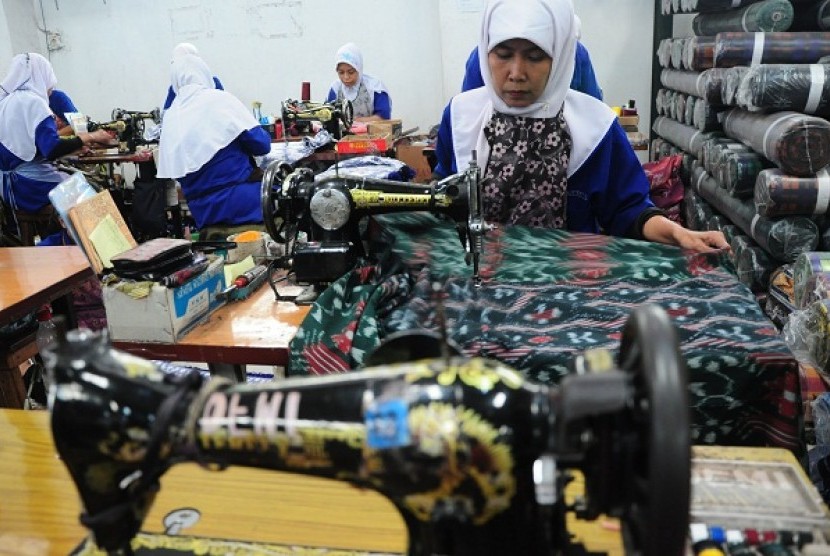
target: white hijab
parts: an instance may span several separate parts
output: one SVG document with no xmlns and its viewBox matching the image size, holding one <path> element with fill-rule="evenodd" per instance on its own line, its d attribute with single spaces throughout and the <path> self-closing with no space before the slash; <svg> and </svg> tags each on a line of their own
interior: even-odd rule
<svg viewBox="0 0 830 556">
<path fill-rule="evenodd" d="M 471 153 L 476 150 L 480 167 L 486 167 L 489 156 L 489 146 L 483 131 L 494 111 L 534 118 L 555 117 L 563 106 L 565 119 L 571 134 L 572 146 L 568 169 L 568 177 L 576 172 L 606 135 L 616 116 L 606 104 L 592 97 L 569 89 L 574 68 L 575 50 L 580 24 L 574 13 L 571 0 L 489 0 L 483 16 L 479 47 L 480 67 L 485 86 L 456 95 L 452 101 L 451 120 L 454 152 L 458 171 L 464 171 L 471 158 Z M 509 107 L 497 94 L 493 86 L 488 61 L 489 51 L 499 43 L 516 38 L 522 38 L 533 42 L 553 58 L 553 64 L 545 89 L 536 102 L 527 107 Z"/>
<path fill-rule="evenodd" d="M 478 48 L 482 77 L 496 111 L 506 114 L 540 118 L 554 117 L 562 107 L 573 75 L 578 26 L 570 0 L 491 0 L 485 9 Z M 535 44 L 554 60 L 545 89 L 536 102 L 527 107 L 509 107 L 498 95 L 493 87 L 488 61 L 488 53 L 500 43 L 512 39 L 525 39 Z"/>
<path fill-rule="evenodd" d="M 190 55 L 194 55 L 199 56 L 198 49 L 191 43 L 184 42 L 176 45 L 172 52 L 171 63 L 175 62 L 179 58 L 183 56 Z"/>
<path fill-rule="evenodd" d="M 179 179 L 199 169 L 212 159 L 217 152 L 227 146 L 243 132 L 255 128 L 259 124 L 248 109 L 235 97 L 226 91 L 215 89 L 212 74 L 206 63 L 196 55 L 186 54 L 174 60 L 171 66 L 171 85 L 176 95 L 174 102 L 165 113 L 159 145 L 158 177 Z"/>
<path fill-rule="evenodd" d="M 358 47 L 353 43 L 346 43 L 338 49 L 335 58 L 335 70 L 340 63 L 345 63 L 353 67 L 358 72 L 358 78 L 354 85 L 349 87 L 345 85 L 338 79 L 332 83 L 331 88 L 336 92 L 340 91 L 345 99 L 353 102 L 357 96 L 361 83 L 366 87 L 372 101 L 376 92 L 388 92 L 383 82 L 376 78 L 363 72 L 363 59 L 362 54 Z"/>
<path fill-rule="evenodd" d="M 35 132 L 38 125 L 52 114 L 48 104 L 49 90 L 56 86 L 57 80 L 53 69 L 49 61 L 41 55 L 36 53 L 17 54 L 12 60 L 8 73 L 0 84 L 0 141 L 12 154 L 25 161 L 32 161 L 36 154 Z"/>
</svg>

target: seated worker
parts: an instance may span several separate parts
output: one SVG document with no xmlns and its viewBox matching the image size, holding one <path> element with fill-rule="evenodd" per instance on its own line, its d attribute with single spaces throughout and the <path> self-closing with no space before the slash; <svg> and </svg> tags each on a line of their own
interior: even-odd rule
<svg viewBox="0 0 830 556">
<path fill-rule="evenodd" d="M 192 55 L 199 56 L 197 48 L 193 44 L 184 42 L 186 43 L 180 43 L 174 47 L 172 54 L 171 64 L 179 57 L 185 55 Z M 163 105 L 163 110 L 167 110 L 171 105 L 176 96 L 171 85 L 168 89 L 167 96 Z M 216 89 L 223 90 L 223 86 L 217 76 L 213 76 L 213 82 Z"/>
<path fill-rule="evenodd" d="M 587 50 L 582 43 L 577 41 L 576 46 L 574 73 L 570 84 L 570 88 L 584 93 L 603 101 L 602 91 L 597 81 L 589 54 Z M 462 86 L 462 92 L 484 86 L 478 51 L 478 46 L 472 50 L 465 65 L 465 74 Z"/>
<path fill-rule="evenodd" d="M 79 112 L 71 99 L 64 91 L 53 89 L 49 95 L 49 106 L 55 116 L 59 135 L 64 136 L 73 135 L 74 131 L 67 120 L 65 114 L 68 112 Z"/>
<path fill-rule="evenodd" d="M 574 63 L 577 38 L 575 18 L 570 0 L 490 0 L 484 10 L 478 55 L 487 62 L 482 72 L 485 86 L 456 95 L 444 111 L 436 143 L 436 175 L 441 178 L 467 168 L 474 150 L 482 172 L 484 218 L 490 222 L 596 233 L 602 231 L 616 235 L 676 245 L 699 252 L 712 252 L 729 247 L 722 233 L 691 231 L 669 220 L 650 201 L 648 180 L 614 113 L 608 106 L 593 97 L 569 89 Z"/>
<path fill-rule="evenodd" d="M 20 220 L 36 215 L 42 215 L 35 234 L 21 238 L 30 245 L 34 235 L 45 236 L 60 229 L 49 200 L 48 194 L 56 185 L 68 177 L 56 169 L 52 161 L 90 145 L 113 145 L 115 140 L 107 131 L 103 130 L 60 138 L 53 113 L 48 104 L 49 93 L 58 83 L 52 67 L 46 58 L 36 53 L 25 53 L 13 57 L 8 73 L 0 84 L 0 171 L 2 175 L 2 188 L 0 194 L 5 204 L 12 209 L 18 233 L 23 237 Z"/>
<path fill-rule="evenodd" d="M 384 84 L 379 80 L 363 72 L 363 61 L 362 54 L 354 43 L 346 43 L 337 52 L 335 61 L 337 74 L 339 79 L 333 82 L 325 102 L 348 100 L 352 102 L 355 122 L 366 122 L 391 118 L 391 100 Z"/>
<path fill-rule="evenodd" d="M 190 211 L 203 239 L 231 235 L 230 227 L 262 229 L 263 216 L 261 210 L 259 169 L 254 165 L 252 156 L 270 153 L 271 144 L 270 137 L 244 105 L 230 93 L 215 88 L 210 70 L 202 59 L 194 55 L 184 55 L 175 60 L 171 67 L 171 81 L 176 98 L 165 116 L 160 138 L 157 177 L 175 179 L 180 183 Z"/>
</svg>

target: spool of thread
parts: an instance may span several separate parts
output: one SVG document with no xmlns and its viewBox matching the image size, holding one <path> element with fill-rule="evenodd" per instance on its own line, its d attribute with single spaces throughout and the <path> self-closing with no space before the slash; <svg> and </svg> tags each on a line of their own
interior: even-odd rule
<svg viewBox="0 0 830 556">
<path fill-rule="evenodd" d="M 310 92 L 310 82 L 302 82 L 301 93 L 301 100 L 305 102 L 309 102 L 311 97 Z"/>
</svg>

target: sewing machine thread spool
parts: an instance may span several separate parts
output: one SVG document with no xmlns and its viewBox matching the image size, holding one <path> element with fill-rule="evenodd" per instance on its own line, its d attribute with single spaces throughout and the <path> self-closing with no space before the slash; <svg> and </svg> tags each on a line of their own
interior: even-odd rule
<svg viewBox="0 0 830 556">
<path fill-rule="evenodd" d="M 311 100 L 310 89 L 310 82 L 302 82 L 301 89 L 301 99 L 303 102 L 307 102 Z"/>
</svg>

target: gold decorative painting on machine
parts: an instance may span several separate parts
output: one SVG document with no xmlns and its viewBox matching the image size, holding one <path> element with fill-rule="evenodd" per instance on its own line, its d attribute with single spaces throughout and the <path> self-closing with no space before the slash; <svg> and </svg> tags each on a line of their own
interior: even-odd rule
<svg viewBox="0 0 830 556">
<path fill-rule="evenodd" d="M 467 252 L 467 262 L 473 264 L 473 281 L 480 283 L 478 263 L 482 236 L 490 227 L 481 220 L 479 170 L 474 160 L 468 170 L 432 184 L 416 184 L 383 179 L 336 175 L 317 180 L 309 168 L 295 169 L 289 164 L 277 160 L 267 168 L 262 181 L 262 204 L 265 226 L 272 238 L 285 244 L 285 254 L 282 264 L 299 284 L 313 285 L 319 289 L 331 283 L 354 267 L 358 259 L 367 255 L 360 232 L 360 220 L 366 216 L 403 212 L 423 211 L 450 217 L 456 224 L 460 239 Z"/>
</svg>

